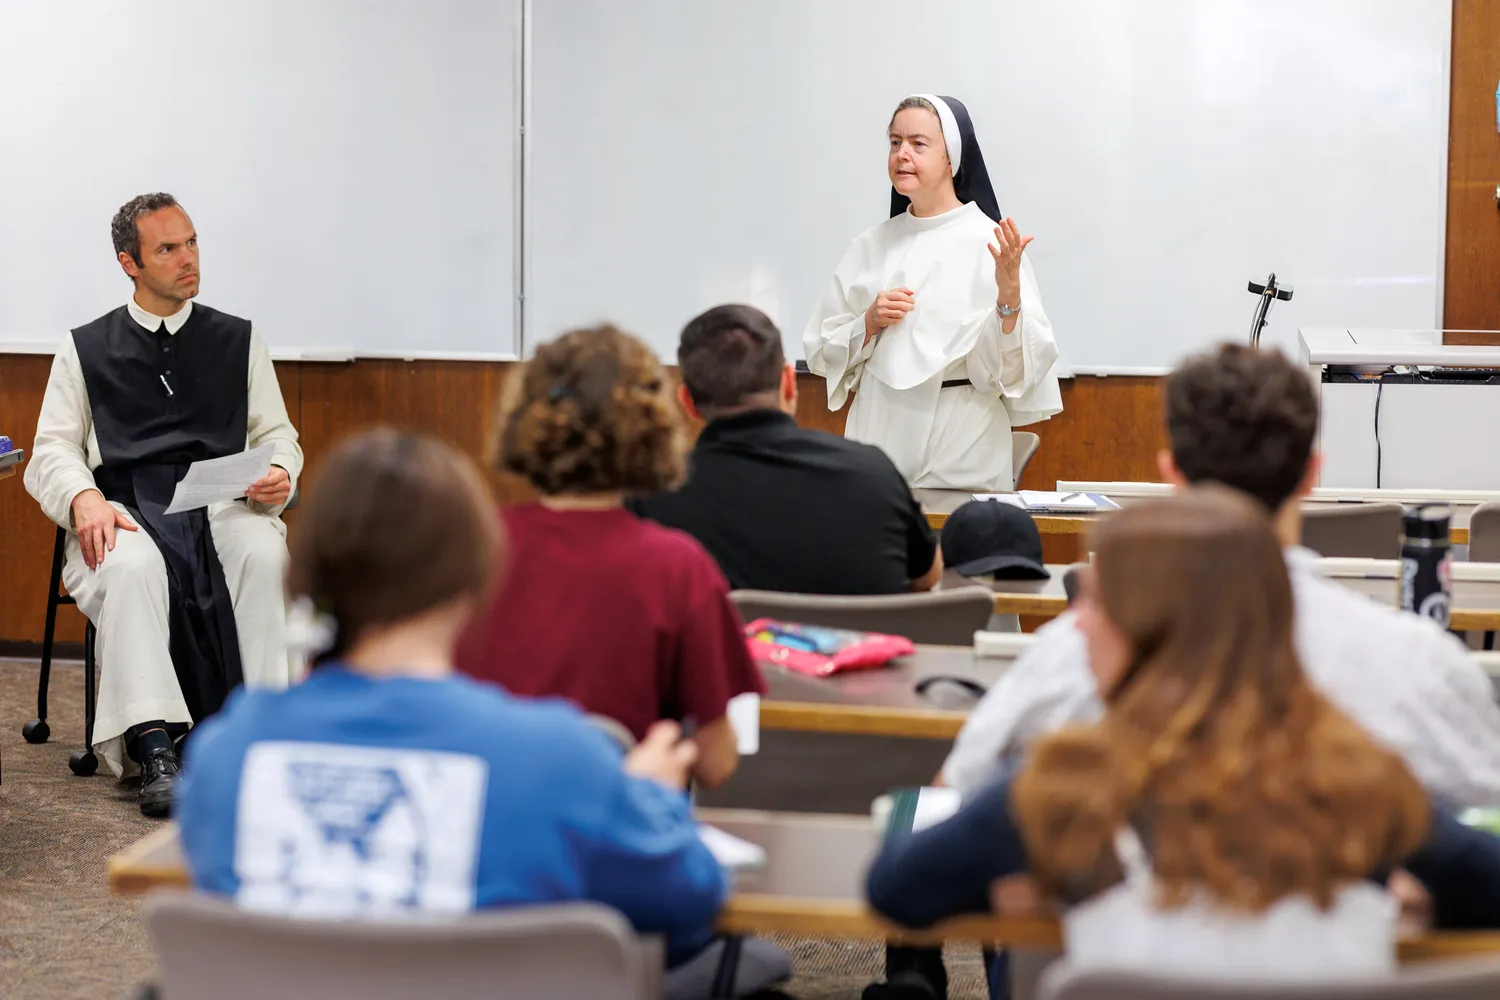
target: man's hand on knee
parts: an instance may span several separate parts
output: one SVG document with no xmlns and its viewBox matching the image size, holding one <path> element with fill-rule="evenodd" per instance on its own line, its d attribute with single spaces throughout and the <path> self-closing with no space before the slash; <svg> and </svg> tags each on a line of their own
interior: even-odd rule
<svg viewBox="0 0 1500 1000">
<path fill-rule="evenodd" d="M 98 490 L 86 490 L 72 500 L 72 512 L 74 528 L 78 536 L 83 557 L 87 566 L 95 571 L 103 561 L 106 553 L 114 548 L 116 527 L 131 531 L 139 530 L 137 526 L 124 514 L 107 501 Z"/>
</svg>

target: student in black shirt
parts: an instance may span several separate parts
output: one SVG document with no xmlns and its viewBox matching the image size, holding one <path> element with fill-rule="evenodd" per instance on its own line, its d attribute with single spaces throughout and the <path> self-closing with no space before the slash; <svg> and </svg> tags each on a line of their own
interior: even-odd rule
<svg viewBox="0 0 1500 1000">
<path fill-rule="evenodd" d="M 636 513 L 691 534 L 714 556 L 733 588 L 821 594 L 884 594 L 930 589 L 940 578 L 942 565 L 937 543 L 915 498 L 890 459 L 879 448 L 795 425 L 796 376 L 784 357 L 780 332 L 763 312 L 745 305 L 724 305 L 709 310 L 688 323 L 679 341 L 680 401 L 687 413 L 707 421 L 690 456 L 688 481 L 677 491 L 631 502 Z"/>
</svg>

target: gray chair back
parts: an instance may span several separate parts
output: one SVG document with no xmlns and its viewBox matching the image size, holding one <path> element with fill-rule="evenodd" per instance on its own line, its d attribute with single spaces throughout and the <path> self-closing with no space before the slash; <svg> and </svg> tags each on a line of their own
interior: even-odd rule
<svg viewBox="0 0 1500 1000">
<path fill-rule="evenodd" d="M 606 735 L 622 749 L 627 752 L 635 747 L 637 742 L 632 732 L 617 720 L 605 715 L 592 713 L 587 716 L 589 722 Z"/>
<path fill-rule="evenodd" d="M 1039 435 L 1033 432 L 1019 431 L 1012 431 L 1012 450 L 1013 482 L 1018 490 L 1023 473 L 1027 465 L 1038 449 L 1040 441 Z"/>
<path fill-rule="evenodd" d="M 1469 562 L 1500 562 L 1500 502 L 1487 502 L 1476 507 L 1471 516 L 1469 527 Z"/>
<path fill-rule="evenodd" d="M 410 922 L 343 922 L 287 918 L 243 911 L 226 901 L 192 893 L 163 893 L 146 900 L 146 922 L 159 959 L 161 995 L 165 1000 L 264 1000 L 268 997 L 295 997 L 301 1000 L 409 1000 L 464 1000 L 484 996 L 545 997 L 561 1000 L 643 1000 L 661 997 L 663 952 L 659 941 L 639 939 L 621 914 L 596 904 L 532 906 L 482 912 L 451 920 Z"/>
<path fill-rule="evenodd" d="M 812 625 L 902 635 L 918 643 L 972 646 L 974 633 L 986 627 L 994 606 L 994 594 L 988 587 L 975 585 L 915 594 L 859 596 L 794 594 L 753 590 L 737 590 L 730 595 L 746 622 L 766 618 Z"/>
<path fill-rule="evenodd" d="M 1425 964 L 1403 968 L 1392 976 L 1337 980 L 1320 983 L 1286 983 L 1216 982 L 1152 974 L 1077 970 L 1070 968 L 1065 960 L 1054 964 L 1042 977 L 1037 1000 L 1489 1000 L 1500 995 L 1500 960 L 1490 955 L 1480 959 Z"/>
<path fill-rule="evenodd" d="M 1401 504 L 1392 502 L 1372 503 L 1321 503 L 1306 507 L 1303 512 L 1303 545 L 1326 557 L 1356 557 L 1394 559 L 1399 557 L 1401 524 L 1404 510 Z"/>
</svg>

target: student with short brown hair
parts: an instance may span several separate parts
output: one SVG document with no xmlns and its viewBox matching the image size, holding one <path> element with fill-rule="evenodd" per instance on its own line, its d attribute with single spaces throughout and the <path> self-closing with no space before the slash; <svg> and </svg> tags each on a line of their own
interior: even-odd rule
<svg viewBox="0 0 1500 1000">
<path fill-rule="evenodd" d="M 521 699 L 453 673 L 453 646 L 506 563 L 503 539 L 478 475 L 465 457 L 430 439 L 379 429 L 346 441 L 326 460 L 304 499 L 291 556 L 289 593 L 317 608 L 324 646 L 308 679 L 284 692 L 237 690 L 220 714 L 195 729 L 178 805 L 183 847 L 195 884 L 253 910 L 325 918 L 431 916 L 522 903 L 595 901 L 617 908 L 642 932 L 666 934 L 673 962 L 700 952 L 712 937 L 712 923 L 726 895 L 726 877 L 699 838 L 683 788 L 697 751 L 674 723 L 660 723 L 628 756 L 570 705 Z"/>
<path fill-rule="evenodd" d="M 566 696 L 591 713 L 614 718 L 640 739 L 658 719 L 678 720 L 691 727 L 699 754 L 693 777 L 710 788 L 726 782 L 738 764 L 736 739 L 726 713 L 732 697 L 764 689 L 760 673 L 751 660 L 723 574 L 701 545 L 687 534 L 641 519 L 623 507 L 627 497 L 668 489 L 683 476 L 683 424 L 660 363 L 645 345 L 611 325 L 571 332 L 539 347 L 533 359 L 513 374 L 502 395 L 495 429 L 497 467 L 525 477 L 541 494 L 540 501 L 501 509 L 510 542 L 510 576 L 476 620 L 458 648 L 458 668 L 473 676 L 494 681 L 516 694 Z"/>
</svg>

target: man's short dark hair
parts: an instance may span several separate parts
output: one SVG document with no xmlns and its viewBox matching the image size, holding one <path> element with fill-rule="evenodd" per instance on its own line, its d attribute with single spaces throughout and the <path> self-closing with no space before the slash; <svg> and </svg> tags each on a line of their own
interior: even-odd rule
<svg viewBox="0 0 1500 1000">
<path fill-rule="evenodd" d="M 1165 391 L 1166 421 L 1174 463 L 1189 482 L 1218 482 L 1255 497 L 1274 512 L 1291 498 L 1306 474 L 1318 429 L 1318 403 L 1309 373 L 1278 352 L 1225 343 L 1216 350 L 1192 356 L 1167 377 Z"/>
<path fill-rule="evenodd" d="M 115 215 L 110 225 L 115 253 L 127 253 L 138 265 L 142 265 L 138 219 L 142 216 L 165 208 L 174 207 L 179 204 L 172 195 L 164 192 L 155 192 L 136 196 L 122 206 Z"/>
<path fill-rule="evenodd" d="M 724 305 L 710 309 L 691 320 L 681 334 L 678 352 L 680 376 L 696 407 L 704 411 L 725 410 L 740 406 L 747 397 L 776 390 L 785 362 L 779 330 L 762 311 L 747 305 Z"/>
</svg>

